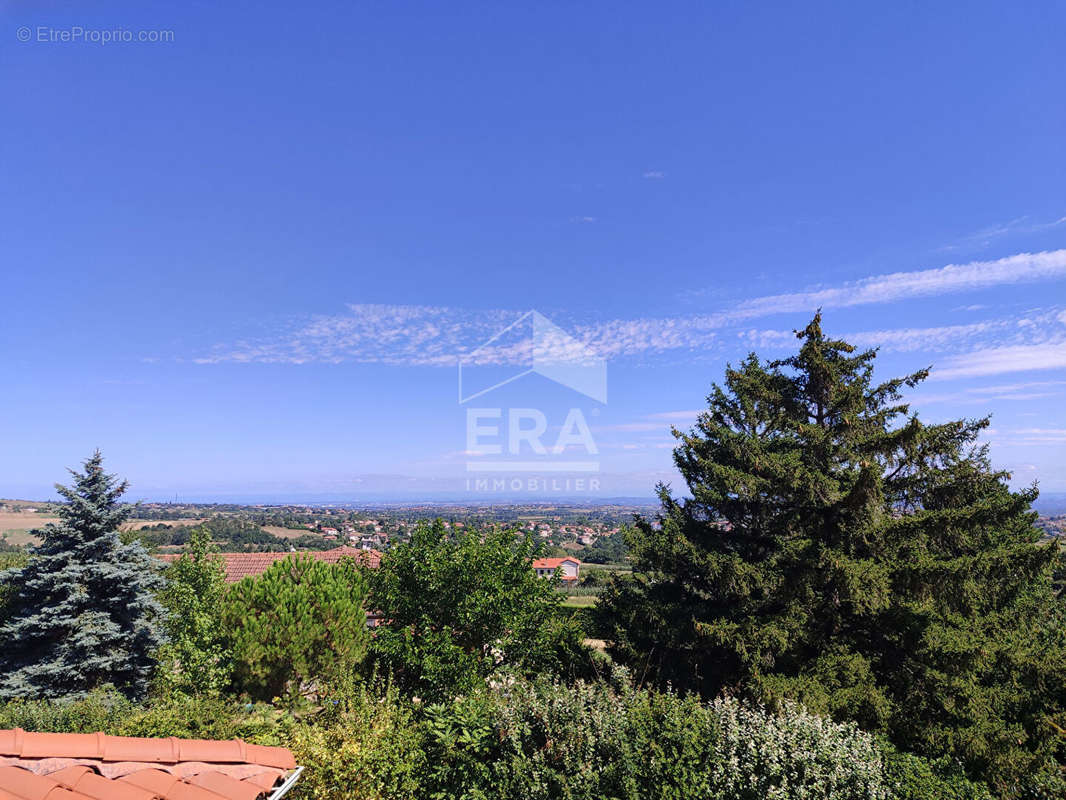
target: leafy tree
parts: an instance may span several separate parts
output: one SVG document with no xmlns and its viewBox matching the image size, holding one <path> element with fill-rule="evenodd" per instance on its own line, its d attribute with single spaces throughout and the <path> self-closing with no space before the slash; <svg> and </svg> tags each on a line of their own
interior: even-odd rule
<svg viewBox="0 0 1066 800">
<path fill-rule="evenodd" d="M 348 560 L 339 564 L 327 564 L 306 556 L 291 556 L 276 563 L 257 578 L 246 578 L 228 590 L 223 603 L 223 622 L 231 643 L 238 687 L 256 698 L 267 700 L 287 695 L 293 698 L 300 694 L 317 693 L 331 680 L 338 678 L 361 662 L 366 654 L 368 638 L 364 605 L 365 589 L 360 570 Z"/>
<path fill-rule="evenodd" d="M 225 591 L 225 568 L 208 531 L 202 528 L 192 530 L 189 546 L 185 553 L 166 569 L 166 585 L 159 597 L 169 613 L 165 626 L 168 640 L 159 653 L 160 668 L 156 677 L 162 689 L 190 694 L 216 694 L 229 684 L 232 671 L 232 661 L 221 620 L 222 602 Z"/>
<path fill-rule="evenodd" d="M 558 609 L 561 598 L 552 581 L 537 577 L 530 566 L 538 547 L 529 536 L 517 541 L 513 533 L 500 530 L 481 535 L 467 530 L 450 539 L 440 520 L 430 525 L 420 523 L 409 542 L 385 552 L 379 569 L 370 576 L 371 603 L 381 614 L 384 622 L 376 629 L 371 649 L 376 659 L 394 674 L 401 685 L 427 699 L 443 699 L 471 690 L 499 672 L 517 671 L 529 674 L 543 671 L 561 673 L 585 668 L 589 658 L 576 623 L 561 618 Z"/>
<path fill-rule="evenodd" d="M 597 538 L 585 551 L 582 555 L 582 560 L 589 563 L 602 564 L 612 564 L 625 563 L 628 551 L 623 530 L 615 533 Z"/>
<path fill-rule="evenodd" d="M 948 754 L 1009 792 L 1028 770 L 1053 769 L 1057 726 L 1062 729 L 1066 657 L 1050 579 L 1057 553 L 1041 545 L 1030 506 L 1037 490 L 1010 491 L 1005 473 L 992 470 L 986 448 L 976 441 L 988 418 L 925 425 L 901 401 L 901 391 L 926 378 L 927 370 L 879 384 L 873 382 L 874 350 L 857 353 L 849 343 L 824 337 L 819 314 L 802 333 L 799 354 L 781 361 L 762 362 L 754 355 L 726 373 L 724 386 L 715 385 L 694 430 L 679 437 L 674 459 L 693 497 L 681 501 L 660 485 L 662 509 L 656 522 L 641 521 L 629 536 L 636 569 L 632 579 L 616 579 L 600 601 L 600 621 L 616 655 L 653 679 L 712 696 L 724 690 L 741 691 L 762 700 L 796 697 L 808 706 L 889 734 L 899 746 L 933 755 Z"/>
<path fill-rule="evenodd" d="M 75 479 L 73 487 L 57 486 L 57 490 L 68 502 L 59 508 L 60 524 L 49 524 L 37 533 L 44 538 L 27 565 L 1 573 L 0 584 L 10 588 L 9 615 L 0 628 L 0 698 L 80 695 L 110 683 L 127 695 L 140 695 L 146 689 L 155 653 L 161 641 L 158 622 L 163 612 L 153 593 L 163 584 L 156 565 L 140 544 L 121 544 L 117 530 L 129 511 L 117 502 L 128 486 L 103 471 L 102 457 L 98 451 L 84 463 L 84 473 L 71 472 Z"/>
</svg>

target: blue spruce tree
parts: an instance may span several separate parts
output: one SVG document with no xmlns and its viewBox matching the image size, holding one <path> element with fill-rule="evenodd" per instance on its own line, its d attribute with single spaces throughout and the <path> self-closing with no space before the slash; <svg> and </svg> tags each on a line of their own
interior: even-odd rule
<svg viewBox="0 0 1066 800">
<path fill-rule="evenodd" d="M 9 588 L 9 601 L 0 631 L 0 699 L 81 696 L 94 688 L 110 684 L 129 696 L 141 696 L 147 687 L 155 651 L 161 643 L 158 624 L 163 611 L 153 594 L 163 583 L 156 565 L 140 543 L 122 544 L 117 530 L 130 511 L 117 502 L 128 486 L 103 470 L 99 451 L 84 463 L 84 473 L 71 472 L 75 479 L 73 487 L 57 486 L 57 491 L 68 501 L 60 510 L 61 523 L 47 525 L 40 532 L 44 539 L 26 566 L 0 573 L 0 584 Z"/>
</svg>

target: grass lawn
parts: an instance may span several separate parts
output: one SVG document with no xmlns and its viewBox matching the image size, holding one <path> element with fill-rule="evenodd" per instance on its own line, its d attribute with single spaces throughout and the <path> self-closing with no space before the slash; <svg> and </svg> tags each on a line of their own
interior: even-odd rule
<svg viewBox="0 0 1066 800">
<path fill-rule="evenodd" d="M 561 605 L 565 607 L 578 608 L 593 607 L 596 603 L 598 598 L 594 595 L 587 595 L 583 596 L 567 596 Z"/>
</svg>

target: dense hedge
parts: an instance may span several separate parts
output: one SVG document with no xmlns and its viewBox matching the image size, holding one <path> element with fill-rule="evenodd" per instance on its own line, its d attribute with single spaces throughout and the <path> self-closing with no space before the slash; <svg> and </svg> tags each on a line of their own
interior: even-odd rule
<svg viewBox="0 0 1066 800">
<path fill-rule="evenodd" d="M 788 705 L 775 714 L 725 698 L 709 704 L 675 695 L 578 682 L 570 686 L 502 679 L 492 688 L 432 706 L 407 701 L 388 688 L 356 686 L 328 697 L 317 708 L 297 713 L 265 704 L 241 704 L 231 699 L 174 697 L 138 706 L 111 692 L 97 692 L 76 703 L 14 701 L 0 706 L 0 728 L 21 727 L 29 730 L 84 732 L 102 730 L 113 735 L 241 738 L 252 743 L 289 746 L 306 769 L 292 797 L 325 800 L 399 799 L 426 800 L 564 800 L 637 799 L 780 800 L 987 800 L 989 793 L 943 765 L 893 751 L 851 725 L 838 724 Z"/>
</svg>

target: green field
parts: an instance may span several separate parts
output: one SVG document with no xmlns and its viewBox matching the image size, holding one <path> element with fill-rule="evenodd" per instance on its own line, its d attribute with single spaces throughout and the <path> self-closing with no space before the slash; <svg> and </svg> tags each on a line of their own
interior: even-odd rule
<svg viewBox="0 0 1066 800">
<path fill-rule="evenodd" d="M 564 607 L 575 608 L 585 608 L 594 606 L 598 599 L 596 595 L 586 595 L 584 596 L 569 596 L 560 604 Z"/>
</svg>

